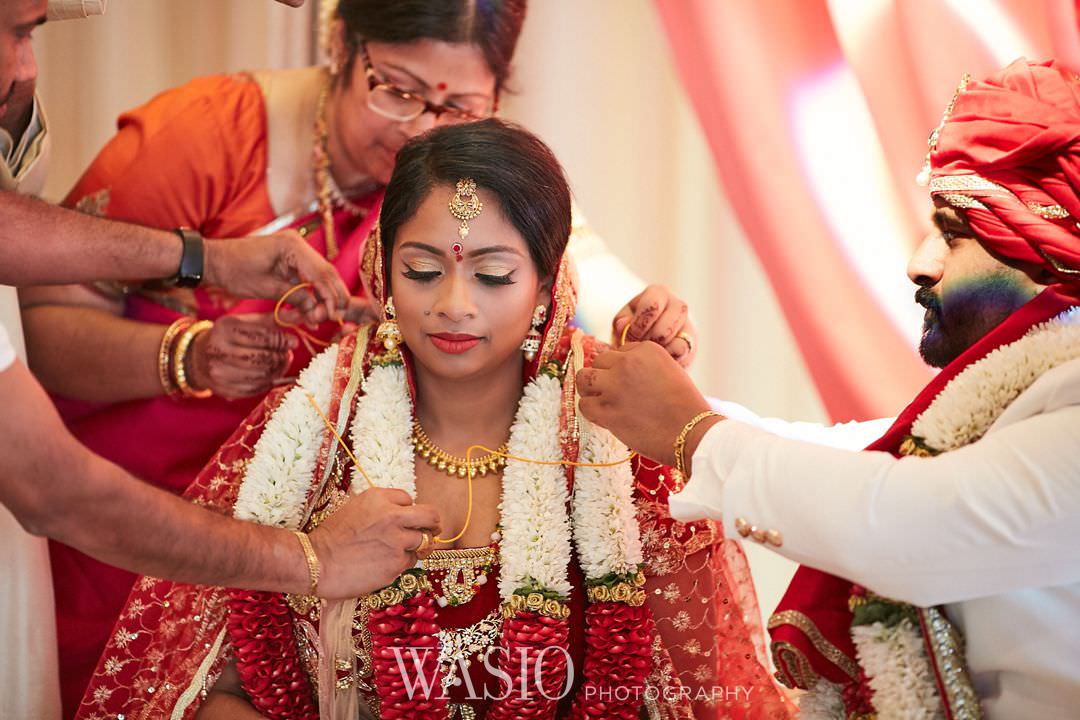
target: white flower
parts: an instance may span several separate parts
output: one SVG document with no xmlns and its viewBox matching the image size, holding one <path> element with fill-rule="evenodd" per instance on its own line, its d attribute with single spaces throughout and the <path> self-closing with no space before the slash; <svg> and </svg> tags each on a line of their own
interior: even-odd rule
<svg viewBox="0 0 1080 720">
<path fill-rule="evenodd" d="M 873 693 L 873 703 L 880 720 L 944 720 L 945 714 L 936 687 L 934 672 L 927 656 L 921 631 L 907 617 L 889 628 L 880 622 L 852 627 L 852 634 L 859 662 L 866 674 Z"/>
<path fill-rule="evenodd" d="M 636 571 L 642 562 L 642 546 L 633 498 L 634 479 L 629 462 L 620 462 L 611 468 L 578 467 L 575 471 L 573 510 L 575 544 L 586 578 L 599 579 L 610 573 L 624 574 Z M 607 464 L 625 460 L 630 452 L 610 432 L 584 421 L 582 425 L 579 461 L 591 464 Z"/>
<path fill-rule="evenodd" d="M 822 678 L 807 692 L 798 698 L 799 716 L 800 720 L 846 720 L 845 706 L 839 686 Z"/>
<path fill-rule="evenodd" d="M 571 556 L 570 524 L 567 512 L 568 495 L 565 471 L 562 465 L 545 465 L 509 460 L 504 471 L 501 509 L 502 537 L 501 547 L 502 563 L 499 585 L 501 597 L 506 600 L 529 579 L 537 581 L 543 588 L 567 597 L 571 589 L 567 571 Z M 558 380 L 547 375 L 540 375 L 526 387 L 510 434 L 508 454 L 516 457 L 554 461 L 561 460 L 561 446 L 558 438 L 561 397 L 561 387 Z"/>
<path fill-rule="evenodd" d="M 339 347 L 333 345 L 313 359 L 299 377 L 296 386 L 287 393 L 267 423 L 254 451 L 238 493 L 233 515 L 237 518 L 283 528 L 297 528 L 302 520 L 305 502 L 325 431 L 325 425 L 308 398 L 309 393 L 321 409 L 329 406 L 331 382 Z"/>
<path fill-rule="evenodd" d="M 1009 404 L 1043 374 L 1054 367 L 1080 357 L 1080 310 L 1074 308 L 1052 320 L 1032 328 L 1024 337 L 1008 345 L 999 347 L 966 368 L 948 383 L 931 404 L 912 424 L 911 433 L 935 450 L 943 452 L 967 445 L 981 438 Z"/>
<path fill-rule="evenodd" d="M 375 486 L 400 489 L 416 498 L 414 454 L 411 442 L 412 411 L 404 368 L 399 364 L 385 366 L 374 365 L 364 382 L 364 393 L 359 397 L 351 428 L 352 448 L 358 462 Z M 350 488 L 353 493 L 361 493 L 369 487 L 363 475 L 354 467 Z"/>
</svg>

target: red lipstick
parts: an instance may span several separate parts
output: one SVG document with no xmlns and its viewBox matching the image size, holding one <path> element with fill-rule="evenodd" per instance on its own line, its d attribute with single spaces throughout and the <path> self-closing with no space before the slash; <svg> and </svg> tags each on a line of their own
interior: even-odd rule
<svg viewBox="0 0 1080 720">
<path fill-rule="evenodd" d="M 456 333 L 437 333 L 428 335 L 437 349 L 449 354 L 461 354 L 473 348 L 480 342 L 482 338 L 468 334 Z"/>
</svg>

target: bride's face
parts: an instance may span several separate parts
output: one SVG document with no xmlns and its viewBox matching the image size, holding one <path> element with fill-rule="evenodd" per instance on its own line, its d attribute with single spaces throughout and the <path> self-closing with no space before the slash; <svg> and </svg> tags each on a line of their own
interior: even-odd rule
<svg viewBox="0 0 1080 720">
<path fill-rule="evenodd" d="M 469 222 L 470 233 L 462 243 L 462 261 L 457 261 L 451 246 L 458 241 L 459 221 L 450 214 L 447 203 L 454 190 L 449 186 L 436 186 L 409 221 L 400 226 L 395 239 L 390 266 L 392 295 L 401 332 L 416 361 L 434 375 L 450 379 L 470 379 L 483 376 L 510 363 L 520 368 L 522 358 L 521 344 L 530 329 L 533 312 L 538 304 L 548 305 L 550 284 L 539 277 L 526 243 L 510 221 L 504 218 L 496 198 L 481 188 L 478 193 L 484 206 L 480 216 Z"/>
</svg>

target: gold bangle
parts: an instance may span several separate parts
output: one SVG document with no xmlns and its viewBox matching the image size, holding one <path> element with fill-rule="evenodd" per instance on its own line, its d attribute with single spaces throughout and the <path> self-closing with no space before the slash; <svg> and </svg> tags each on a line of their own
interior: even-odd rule
<svg viewBox="0 0 1080 720">
<path fill-rule="evenodd" d="M 317 556 L 307 534 L 301 531 L 292 531 L 298 539 L 303 549 L 306 559 L 308 567 L 310 582 L 310 589 L 309 594 L 313 596 L 317 596 L 318 584 L 320 577 L 320 564 Z"/>
<path fill-rule="evenodd" d="M 198 399 L 210 398 L 214 393 L 209 389 L 197 390 L 191 387 L 187 380 L 185 361 L 185 357 L 192 342 L 199 334 L 213 327 L 213 321 L 201 320 L 192 324 L 183 331 L 176 345 L 173 355 L 173 380 L 182 394 L 186 397 Z"/>
<path fill-rule="evenodd" d="M 674 448 L 676 464 L 676 469 L 680 475 L 685 476 L 685 459 L 684 454 L 686 442 L 688 436 L 695 426 L 708 417 L 723 417 L 720 413 L 710 410 L 698 414 L 686 423 L 674 441 Z"/>
<path fill-rule="evenodd" d="M 174 348 L 173 347 L 174 342 L 179 333 L 186 329 L 195 321 L 191 317 L 181 317 L 168 326 L 163 336 L 159 347 L 158 360 L 158 372 L 161 385 L 165 395 L 170 396 L 180 392 L 171 375 L 171 360 Z"/>
</svg>

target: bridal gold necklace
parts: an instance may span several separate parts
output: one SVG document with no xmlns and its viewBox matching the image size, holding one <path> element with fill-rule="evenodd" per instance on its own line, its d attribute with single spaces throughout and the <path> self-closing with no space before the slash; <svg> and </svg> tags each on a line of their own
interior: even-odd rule
<svg viewBox="0 0 1080 720">
<path fill-rule="evenodd" d="M 418 420 L 414 420 L 411 441 L 416 453 L 431 466 L 453 477 L 464 478 L 478 475 L 483 478 L 489 472 L 495 473 L 505 466 L 509 442 L 505 442 L 493 453 L 472 459 L 454 456 L 444 451 L 433 443 L 423 429 Z"/>
</svg>

